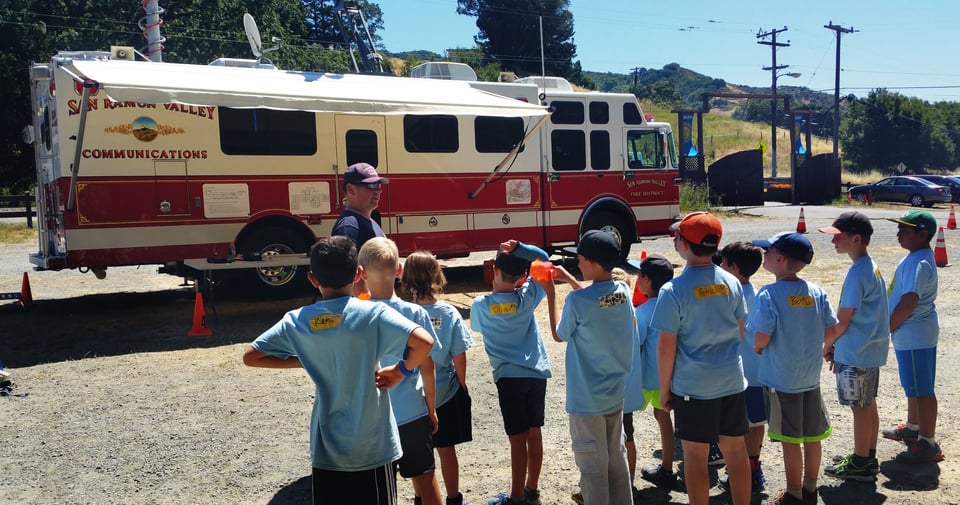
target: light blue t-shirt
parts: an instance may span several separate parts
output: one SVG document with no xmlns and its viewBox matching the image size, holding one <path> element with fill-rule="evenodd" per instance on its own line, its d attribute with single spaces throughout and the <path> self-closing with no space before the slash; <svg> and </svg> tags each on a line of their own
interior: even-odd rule
<svg viewBox="0 0 960 505">
<path fill-rule="evenodd" d="M 637 339 L 634 345 L 633 359 L 630 372 L 625 380 L 624 412 L 633 412 L 641 410 L 646 404 L 643 392 L 644 389 L 653 390 L 659 390 L 657 362 L 657 350 L 658 332 L 651 329 L 649 325 L 657 300 L 654 296 L 635 308 L 635 317 L 638 334 Z"/>
<path fill-rule="evenodd" d="M 744 300 L 740 283 L 734 276 L 713 265 L 687 266 L 681 274 L 661 288 L 650 327 L 656 330 L 674 334 L 677 338 L 677 349 L 671 385 L 672 393 L 697 399 L 716 399 L 743 391 L 746 387 L 739 352 L 741 336 L 739 323 L 744 317 Z"/>
<path fill-rule="evenodd" d="M 935 304 L 938 287 L 938 275 L 933 251 L 927 247 L 910 253 L 904 257 L 898 265 L 888 290 L 888 306 L 891 313 L 905 294 L 913 292 L 919 296 L 919 303 L 903 324 L 892 333 L 893 348 L 898 351 L 933 348 L 937 346 L 939 333 L 939 319 Z"/>
<path fill-rule="evenodd" d="M 402 426 L 428 414 L 428 408 L 424 397 L 423 382 L 419 369 L 389 390 L 392 408 L 397 425 Z M 442 350 L 441 343 L 434 332 L 428 312 L 420 306 L 403 300 L 397 297 L 387 299 L 370 299 L 374 302 L 382 303 L 396 310 L 408 319 L 426 330 L 430 335 L 435 340 L 429 356 L 435 361 Z M 405 349 L 399 354 L 389 354 L 384 358 L 383 365 L 389 365 L 405 358 Z"/>
<path fill-rule="evenodd" d="M 511 292 L 494 292 L 476 297 L 472 304 L 470 318 L 471 328 L 482 335 L 483 343 L 492 367 L 494 382 L 503 377 L 522 378 L 551 378 L 551 371 L 549 361 L 533 311 L 546 296 L 541 286 L 528 277 L 520 287 Z"/>
<path fill-rule="evenodd" d="M 745 327 L 744 336 L 740 345 L 740 351 L 742 362 L 744 376 L 747 381 L 748 386 L 763 386 L 759 381 L 759 356 L 754 352 L 755 332 Z M 745 313 L 745 319 L 748 319 L 755 303 L 756 293 L 754 286 L 751 283 L 741 284 L 743 290 Z"/>
<path fill-rule="evenodd" d="M 447 402 L 456 394 L 460 386 L 453 361 L 454 357 L 464 353 L 473 345 L 472 336 L 457 309 L 448 303 L 441 301 L 431 304 L 422 305 L 429 315 L 432 326 L 443 348 L 433 359 L 435 364 L 436 374 L 436 407 L 438 408 Z"/>
<path fill-rule="evenodd" d="M 863 368 L 880 367 L 886 363 L 889 344 L 889 314 L 886 293 L 886 285 L 879 268 L 870 256 L 863 256 L 855 261 L 846 275 L 842 289 L 838 309 L 850 308 L 854 310 L 848 327 L 835 344 L 834 358 L 837 363 Z"/>
<path fill-rule="evenodd" d="M 396 460 L 401 456 L 401 446 L 388 394 L 377 389 L 374 376 L 380 362 L 389 354 L 402 354 L 409 336 L 418 326 L 388 306 L 349 297 L 321 301 L 287 313 L 272 327 L 259 336 L 251 345 L 259 352 L 284 359 L 295 355 L 317 387 L 310 422 L 310 438 L 312 466 L 319 469 L 354 472 L 379 467 Z"/>
<path fill-rule="evenodd" d="M 566 410 L 569 414 L 581 416 L 603 415 L 622 409 L 624 402 L 624 381 L 631 367 L 635 344 L 639 339 L 629 288 L 624 282 L 609 280 L 591 283 L 588 287 L 571 291 L 567 296 L 557 328 L 558 337 L 567 342 L 565 361 L 566 369 Z"/>
<path fill-rule="evenodd" d="M 838 323 L 835 312 L 825 292 L 818 286 L 803 280 L 778 281 L 763 287 L 758 293 L 747 324 L 751 331 L 770 335 L 770 342 L 760 357 L 759 377 L 762 384 L 777 391 L 792 393 L 808 391 L 818 387 L 823 359 L 823 338 L 826 329 Z"/>
</svg>

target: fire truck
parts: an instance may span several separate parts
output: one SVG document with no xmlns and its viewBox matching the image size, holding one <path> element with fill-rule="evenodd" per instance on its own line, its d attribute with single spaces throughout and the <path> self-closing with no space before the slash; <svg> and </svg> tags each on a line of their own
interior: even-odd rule
<svg viewBox="0 0 960 505">
<path fill-rule="evenodd" d="M 102 277 L 111 266 L 156 264 L 162 273 L 196 276 L 183 262 L 198 258 L 221 259 L 247 253 L 258 255 L 305 253 L 318 238 L 328 235 L 343 206 L 342 174 L 348 165 L 366 161 L 391 180 L 382 193 L 379 210 L 382 227 L 404 254 L 426 249 L 441 257 L 455 257 L 497 248 L 505 239 L 517 239 L 553 250 L 572 244 L 588 229 L 605 229 L 619 236 L 625 247 L 646 235 L 663 234 L 679 214 L 676 151 L 670 125 L 649 123 L 632 95 L 546 91 L 534 83 L 489 84 L 369 75 L 348 75 L 286 71 L 230 60 L 214 66 L 132 61 L 124 50 L 108 52 L 62 52 L 30 69 L 33 121 L 24 134 L 35 146 L 39 243 L 30 260 L 38 270 L 83 269 Z M 244 287 L 264 297 L 292 295 L 305 287 L 306 266 L 243 269 Z"/>
</svg>

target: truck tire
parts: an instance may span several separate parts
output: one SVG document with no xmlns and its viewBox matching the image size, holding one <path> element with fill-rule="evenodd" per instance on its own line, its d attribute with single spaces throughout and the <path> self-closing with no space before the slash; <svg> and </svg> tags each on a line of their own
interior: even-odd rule
<svg viewBox="0 0 960 505">
<path fill-rule="evenodd" d="M 626 217 L 619 213 L 606 210 L 603 210 L 590 213 L 584 221 L 583 231 L 592 230 L 598 230 L 610 233 L 617 237 L 621 244 L 621 259 L 625 260 L 629 254 L 630 248 L 635 239 L 634 227 L 631 226 Z"/>
<path fill-rule="evenodd" d="M 308 265 L 288 267 L 270 267 L 250 269 L 244 269 L 239 272 L 240 282 L 240 291 L 249 299 L 282 299 L 308 294 L 311 287 L 307 278 Z M 238 255 L 246 253 L 258 253 L 263 257 L 280 254 L 306 253 L 309 247 L 300 236 L 291 230 L 280 227 L 265 227 L 253 232 L 239 245 L 237 251 Z"/>
</svg>

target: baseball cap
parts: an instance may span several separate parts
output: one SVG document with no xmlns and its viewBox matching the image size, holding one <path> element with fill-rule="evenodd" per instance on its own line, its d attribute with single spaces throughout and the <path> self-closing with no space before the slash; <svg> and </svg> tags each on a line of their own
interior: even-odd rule
<svg viewBox="0 0 960 505">
<path fill-rule="evenodd" d="M 345 172 L 343 178 L 343 184 L 352 184 L 357 185 L 362 184 L 379 182 L 385 184 L 389 184 L 389 179 L 384 177 L 379 176 L 375 168 L 367 163 L 360 162 L 349 166 Z"/>
<path fill-rule="evenodd" d="M 694 244 L 707 247 L 718 247 L 722 234 L 722 226 L 719 219 L 709 212 L 700 211 L 687 214 L 682 220 L 671 225 L 670 230 L 671 234 L 678 233 L 686 240 Z"/>
<path fill-rule="evenodd" d="M 764 249 L 775 248 L 786 256 L 802 261 L 806 264 L 810 264 L 814 254 L 813 246 L 810 242 L 803 234 L 795 232 L 782 232 L 766 240 L 756 240 L 752 241 L 753 245 L 760 247 Z"/>
<path fill-rule="evenodd" d="M 502 250 L 499 250 L 494 260 L 494 264 L 502 271 L 508 275 L 517 276 L 523 275 L 530 268 L 530 261 L 524 259 L 512 254 L 507 253 Z"/>
<path fill-rule="evenodd" d="M 868 217 L 856 211 L 844 213 L 837 217 L 833 222 L 832 226 L 819 228 L 820 233 L 837 235 L 835 234 L 848 233 L 870 236 L 873 232 L 873 227 Z"/>
<path fill-rule="evenodd" d="M 589 230 L 582 235 L 577 246 L 564 248 L 565 252 L 581 255 L 588 259 L 599 263 L 604 269 L 609 270 L 615 267 L 621 263 L 621 257 L 620 242 L 613 234 L 597 230 Z"/>
<path fill-rule="evenodd" d="M 926 230 L 931 234 L 937 230 L 937 223 L 934 217 L 929 212 L 916 210 L 906 213 L 898 218 L 886 218 L 890 221 L 920 230 Z"/>
<path fill-rule="evenodd" d="M 674 275 L 674 266 L 668 259 L 663 256 L 656 254 L 652 254 L 640 261 L 632 260 L 628 260 L 628 263 L 656 283 L 661 285 L 673 279 Z"/>
</svg>

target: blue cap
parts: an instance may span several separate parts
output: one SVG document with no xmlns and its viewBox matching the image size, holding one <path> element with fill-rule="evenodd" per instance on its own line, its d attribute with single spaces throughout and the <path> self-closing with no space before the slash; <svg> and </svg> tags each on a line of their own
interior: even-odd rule
<svg viewBox="0 0 960 505">
<path fill-rule="evenodd" d="M 767 240 L 753 240 L 752 244 L 764 249 L 775 248 L 786 256 L 804 262 L 806 265 L 811 263 L 814 253 L 813 246 L 804 234 L 793 232 L 781 232 Z"/>
</svg>

